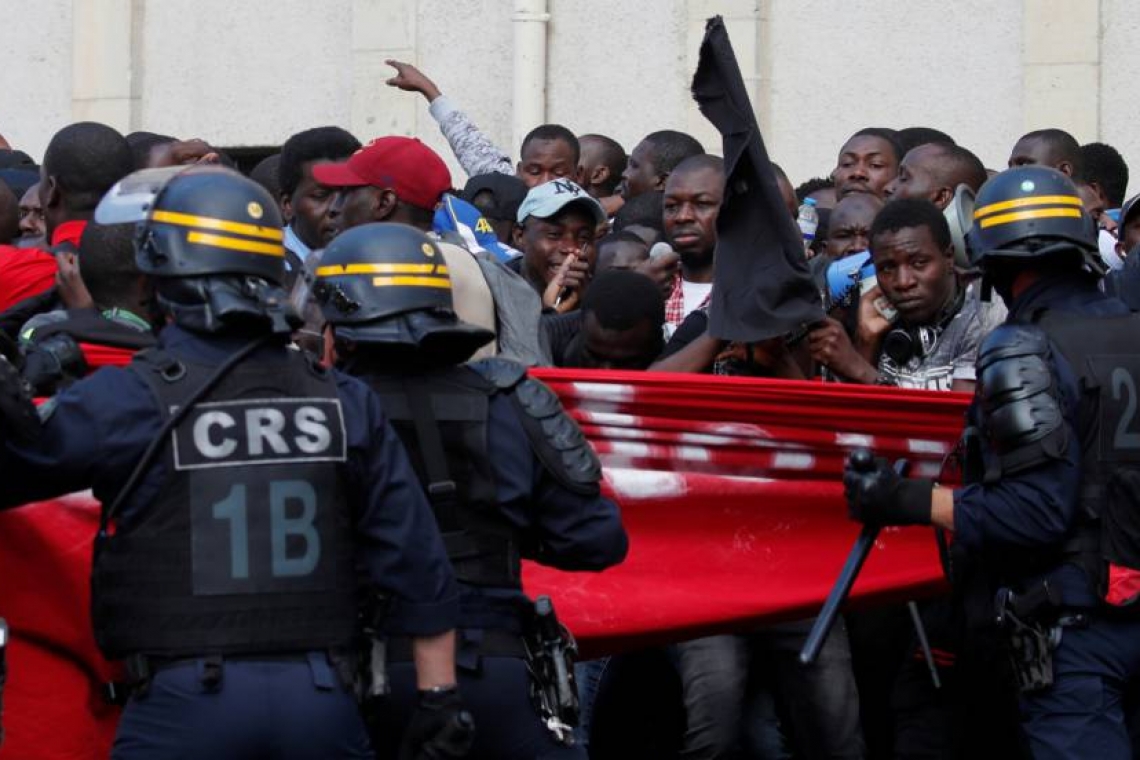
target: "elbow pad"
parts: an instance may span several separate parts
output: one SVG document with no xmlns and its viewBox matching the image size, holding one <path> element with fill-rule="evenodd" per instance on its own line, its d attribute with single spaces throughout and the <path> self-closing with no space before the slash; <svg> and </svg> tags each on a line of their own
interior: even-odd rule
<svg viewBox="0 0 1140 760">
<path fill-rule="evenodd" d="M 988 336 L 980 348 L 977 366 L 978 397 L 982 405 L 986 438 L 999 458 L 1002 474 L 1011 474 L 1065 457 L 1068 441 L 1064 415 L 1056 379 L 1050 362 L 1051 352 L 1047 335 L 1037 327 L 1022 325 L 1001 325 Z"/>
</svg>

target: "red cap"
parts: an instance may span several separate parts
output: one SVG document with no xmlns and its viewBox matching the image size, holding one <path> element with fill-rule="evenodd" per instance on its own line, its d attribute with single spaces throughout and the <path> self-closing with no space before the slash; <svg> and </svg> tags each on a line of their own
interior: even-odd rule
<svg viewBox="0 0 1140 760">
<path fill-rule="evenodd" d="M 400 136 L 389 136 L 374 139 L 357 151 L 343 163 L 315 164 L 312 170 L 313 177 L 318 183 L 332 187 L 354 187 L 370 185 L 375 187 L 394 190 L 402 201 L 427 210 L 434 209 L 442 194 L 452 188 L 450 172 L 440 157 L 432 150 L 417 139 Z"/>
</svg>

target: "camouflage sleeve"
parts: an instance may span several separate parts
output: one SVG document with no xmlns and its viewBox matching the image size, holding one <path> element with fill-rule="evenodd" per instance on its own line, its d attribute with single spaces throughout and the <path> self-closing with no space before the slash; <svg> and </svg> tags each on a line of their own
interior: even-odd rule
<svg viewBox="0 0 1140 760">
<path fill-rule="evenodd" d="M 495 172 L 514 175 L 514 167 L 509 156 L 500 149 L 473 123 L 466 113 L 458 109 L 446 95 L 440 95 L 429 106 L 430 115 L 439 123 L 441 131 L 447 140 L 464 171 L 470 176 Z"/>
</svg>

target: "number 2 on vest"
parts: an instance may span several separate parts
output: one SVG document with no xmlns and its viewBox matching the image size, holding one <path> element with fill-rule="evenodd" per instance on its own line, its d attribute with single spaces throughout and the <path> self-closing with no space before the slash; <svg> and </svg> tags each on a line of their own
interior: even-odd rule
<svg viewBox="0 0 1140 760">
<path fill-rule="evenodd" d="M 1125 395 L 1123 412 L 1115 429 L 1113 440 L 1114 449 L 1140 449 L 1140 433 L 1129 431 L 1135 421 L 1138 405 L 1138 395 L 1136 382 L 1132 375 L 1123 367 L 1115 367 L 1111 375 L 1112 394 L 1114 400 L 1119 401 Z"/>
</svg>

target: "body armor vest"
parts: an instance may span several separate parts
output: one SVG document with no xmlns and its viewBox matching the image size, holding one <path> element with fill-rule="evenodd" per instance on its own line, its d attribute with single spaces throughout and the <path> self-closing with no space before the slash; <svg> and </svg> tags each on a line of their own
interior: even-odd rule
<svg viewBox="0 0 1140 760">
<path fill-rule="evenodd" d="M 488 449 L 487 433 L 490 398 L 498 389 L 464 365 L 416 374 L 396 375 L 365 373 L 361 377 L 380 395 L 385 413 L 398 433 L 431 503 L 458 581 L 475 586 L 521 588 L 521 560 L 519 531 L 500 515 L 496 502 L 495 484 Z"/>
<path fill-rule="evenodd" d="M 350 644 L 356 628 L 357 600 L 352 548 L 352 521 L 343 485 L 347 443 L 343 414 L 333 378 L 299 353 L 282 349 L 272 355 L 240 363 L 177 424 L 162 452 L 164 479 L 153 502 L 132 509 L 96 546 L 92 585 L 93 618 L 97 641 L 108 658 L 138 653 L 161 656 L 271 653 L 342 647 Z M 140 353 L 129 368 L 151 388 L 165 418 L 209 378 L 215 367 L 195 364 L 160 350 Z"/>
<path fill-rule="evenodd" d="M 1140 315 L 1094 317 L 1047 311 L 1037 324 L 1046 331 L 1078 376 L 1081 395 L 1078 419 L 1081 453 L 1080 526 L 1068 549 L 1083 558 L 1083 563 L 1098 583 L 1098 592 L 1111 606 L 1130 606 L 1140 599 L 1140 391 L 1140 351 L 1135 338 L 1140 332 Z"/>
</svg>

